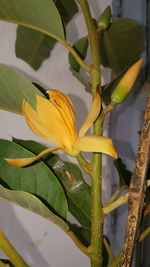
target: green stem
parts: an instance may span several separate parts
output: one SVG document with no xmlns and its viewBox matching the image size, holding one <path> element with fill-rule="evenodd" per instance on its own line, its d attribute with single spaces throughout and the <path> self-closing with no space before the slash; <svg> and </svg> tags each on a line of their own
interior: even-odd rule
<svg viewBox="0 0 150 267">
<path fill-rule="evenodd" d="M 91 174 L 92 168 L 92 164 L 85 160 L 85 158 L 80 154 L 79 153 L 76 157 L 76 158 L 78 161 L 80 165 L 87 174 Z"/>
<path fill-rule="evenodd" d="M 91 176 L 92 186 L 92 196 L 91 200 L 92 212 L 92 216 L 91 239 L 91 244 L 90 248 L 91 252 L 91 267 L 102 267 L 102 244 L 103 222 L 102 199 L 102 157 L 101 153 L 94 153 L 93 158 L 93 167 Z M 92 94 L 93 98 L 94 98 L 96 91 L 97 87 L 101 86 L 100 62 L 99 36 L 93 19 L 91 14 L 87 0 L 77 0 L 81 7 L 84 16 L 88 31 L 89 41 L 90 42 L 92 62 L 91 69 Z M 102 123 L 99 117 L 94 124 L 94 135 L 102 135 Z"/>
<path fill-rule="evenodd" d="M 109 266 L 110 267 L 117 267 L 119 265 L 121 258 L 122 253 L 120 252 L 116 258 Z"/>
<path fill-rule="evenodd" d="M 104 207 L 103 210 L 104 215 L 108 214 L 109 213 L 120 206 L 124 204 L 128 201 L 129 193 L 126 193 L 126 194 L 122 196 L 118 199 Z"/>
<path fill-rule="evenodd" d="M 141 234 L 140 235 L 138 241 L 138 242 L 142 242 L 147 236 L 148 235 L 150 234 L 150 227 L 149 227 Z"/>
<path fill-rule="evenodd" d="M 69 43 L 64 40 L 53 34 L 48 31 L 41 29 L 40 28 L 40 32 L 41 32 L 46 35 L 51 37 L 62 44 L 62 45 L 66 47 L 76 60 L 79 64 L 85 71 L 90 72 L 90 67 L 85 63 L 74 49 Z M 35 26 L 26 24 L 27 23 L 22 23 L 19 21 L 17 21 L 9 19 L 5 20 L 7 19 L 0 19 L 7 22 L 9 22 L 14 23 L 25 27 L 33 29 L 39 31 L 39 28 Z"/>
<path fill-rule="evenodd" d="M 104 236 L 103 238 L 103 242 L 108 253 L 110 260 L 113 261 L 115 260 L 115 258 L 112 251 L 110 246 L 109 243 L 108 243 L 106 238 Z"/>
<path fill-rule="evenodd" d="M 87 247 L 83 245 L 80 241 L 75 235 L 72 231 L 67 231 L 69 232 L 66 232 L 69 237 L 73 240 L 76 245 L 85 255 L 89 256 L 90 254 Z"/>
<path fill-rule="evenodd" d="M 8 257 L 12 263 L 15 267 L 29 267 L 25 262 L 23 259 L 18 253 L 7 238 L 4 234 L 2 230 L 0 230 L 0 247 Z"/>
<path fill-rule="evenodd" d="M 118 196 L 124 191 L 128 189 L 128 186 L 123 186 L 117 190 L 112 196 L 106 204 L 105 207 L 110 204 L 117 199 Z"/>
</svg>

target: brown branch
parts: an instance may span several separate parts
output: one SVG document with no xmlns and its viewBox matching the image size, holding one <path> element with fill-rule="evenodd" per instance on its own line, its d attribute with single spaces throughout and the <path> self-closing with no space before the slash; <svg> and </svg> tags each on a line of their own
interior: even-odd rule
<svg viewBox="0 0 150 267">
<path fill-rule="evenodd" d="M 134 246 L 136 241 L 138 228 L 140 223 L 144 200 L 145 185 L 145 181 L 150 154 L 150 91 L 149 94 L 146 108 L 144 117 L 144 121 L 141 134 L 138 151 L 137 155 L 135 168 L 133 173 L 131 182 L 129 190 L 129 199 L 128 203 L 129 207 L 128 216 L 128 221 L 127 226 L 122 254 L 121 260 L 120 263 L 120 267 L 130 267 L 132 263 L 133 254 L 134 250 Z"/>
</svg>

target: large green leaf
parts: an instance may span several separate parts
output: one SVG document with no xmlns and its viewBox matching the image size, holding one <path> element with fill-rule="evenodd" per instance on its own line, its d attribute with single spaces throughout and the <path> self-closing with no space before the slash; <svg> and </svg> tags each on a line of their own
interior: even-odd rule
<svg viewBox="0 0 150 267">
<path fill-rule="evenodd" d="M 77 41 L 73 46 L 74 50 L 78 53 L 81 58 L 84 59 L 86 55 L 88 47 L 88 39 L 87 37 L 83 37 Z M 71 68 L 77 72 L 81 71 L 80 70 L 80 66 L 76 60 L 71 54 L 70 52 L 69 54 L 69 61 Z"/>
<path fill-rule="evenodd" d="M 21 26 L 18 26 L 17 32 L 16 47 L 16 56 L 22 59 L 27 62 L 30 66 L 36 70 L 39 68 L 44 60 L 49 57 L 50 53 L 54 46 L 56 42 L 57 41 L 41 32 Z M 77 6 L 74 0 L 70 0 L 69 2 L 65 0 L 55 0 L 54 2 L 65 24 L 67 24 L 78 10 Z"/>
<path fill-rule="evenodd" d="M 57 216 L 53 213 L 36 197 L 30 193 L 29 193 L 22 191 L 11 190 L 7 189 L 1 185 L 0 186 L 0 199 L 13 203 L 22 207 L 39 215 L 49 220 L 57 225 L 62 229 L 65 231 L 68 231 L 69 227 L 61 218 Z"/>
<path fill-rule="evenodd" d="M 36 95 L 43 95 L 35 86 L 21 75 L 5 65 L 1 64 L 0 65 L 0 108 L 2 109 L 21 114 L 22 112 L 22 103 L 24 99 L 27 99 L 33 107 L 35 107 L 36 99 Z"/>
<path fill-rule="evenodd" d="M 144 48 L 143 37 L 143 30 L 140 24 L 137 22 L 131 19 L 127 18 L 120 18 L 113 21 L 111 26 L 105 31 L 104 32 L 100 39 L 100 48 L 101 52 L 102 64 L 106 67 L 111 67 L 114 73 L 119 73 L 131 65 L 137 60 L 139 59 L 140 55 Z"/>
<path fill-rule="evenodd" d="M 0 3 L 0 19 L 14 23 L 34 29 L 54 37 L 57 37 L 64 40 L 65 39 L 64 35 L 64 31 L 60 15 L 53 1 L 51 0 L 24 0 L 26 1 L 18 0 L 1 0 Z"/>
<path fill-rule="evenodd" d="M 54 46 L 56 42 L 54 39 L 46 35 L 41 32 L 21 26 L 18 26 L 17 30 L 16 49 L 16 55 L 17 57 L 22 59 L 30 65 L 33 69 L 37 70 L 41 65 L 44 60 L 49 57 L 50 52 Z"/>
<path fill-rule="evenodd" d="M 91 204 L 90 206 L 91 191 L 90 186 L 86 184 L 83 180 L 82 174 L 80 170 L 75 164 L 67 162 L 62 161 L 59 156 L 56 155 L 51 153 L 49 156 L 46 156 L 42 158 L 44 161 L 51 169 L 56 175 L 64 187 L 66 194 L 68 198 L 69 208 L 69 210 L 80 223 L 83 227 L 90 228 L 91 224 Z M 27 141 L 14 139 L 14 142 L 18 143 L 28 149 L 35 154 L 39 153 L 46 148 L 46 147 L 36 142 L 32 141 Z"/>
<path fill-rule="evenodd" d="M 24 191 L 32 193 L 41 199 L 48 207 L 52 208 L 60 215 L 66 219 L 68 206 L 66 198 L 63 190 L 57 179 L 50 169 L 41 161 L 24 168 L 19 167 L 15 167 L 7 163 L 3 158 L 20 158 L 33 157 L 34 155 L 29 151 L 15 143 L 11 142 L 7 140 L 0 140 L 0 171 L 1 184 L 7 186 L 11 189 Z"/>
</svg>

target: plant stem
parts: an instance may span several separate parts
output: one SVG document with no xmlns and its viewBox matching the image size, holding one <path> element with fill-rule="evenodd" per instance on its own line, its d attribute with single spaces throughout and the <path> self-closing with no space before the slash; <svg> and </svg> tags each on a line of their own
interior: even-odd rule
<svg viewBox="0 0 150 267">
<path fill-rule="evenodd" d="M 29 267 L 25 262 L 23 259 L 18 253 L 7 238 L 4 234 L 2 230 L 0 230 L 0 247 L 8 257 L 12 263 L 15 267 Z"/>
<path fill-rule="evenodd" d="M 76 157 L 76 158 L 78 161 L 80 165 L 87 174 L 91 174 L 92 168 L 92 164 L 85 160 L 85 158 L 80 154 L 79 153 Z"/>
<path fill-rule="evenodd" d="M 93 167 L 91 176 L 92 186 L 92 195 L 91 199 L 92 213 L 91 241 L 91 247 L 90 245 L 91 255 L 91 267 L 102 267 L 102 242 L 103 222 L 102 199 L 102 157 L 101 153 L 94 153 L 93 158 Z M 81 7 L 85 20 L 87 26 L 89 39 L 91 50 L 92 63 L 91 67 L 91 71 L 92 95 L 94 99 L 97 87 L 100 87 L 101 83 L 100 64 L 100 59 L 99 38 L 97 30 L 93 19 L 91 14 L 87 0 L 77 0 Z M 99 117 L 94 124 L 94 135 L 102 135 L 102 122 Z"/>
<path fill-rule="evenodd" d="M 76 245 L 82 252 L 88 256 L 89 256 L 88 248 L 81 243 L 80 241 L 75 235 L 72 231 L 67 231 L 69 232 L 66 232 L 69 237 L 73 240 Z"/>
<path fill-rule="evenodd" d="M 46 35 L 51 37 L 62 44 L 62 45 L 66 47 L 76 60 L 79 64 L 85 71 L 90 72 L 90 68 L 82 59 L 79 55 L 69 43 L 64 40 L 60 38 L 56 35 L 53 34 L 48 31 L 41 29 L 40 28 L 40 32 L 41 32 Z M 26 24 L 27 23 L 22 23 L 19 21 L 17 21 L 9 19 L 5 20 L 7 19 L 0 19 L 7 22 L 9 22 L 14 23 L 25 27 L 33 29 L 37 31 L 39 31 L 39 28 L 35 26 Z"/>
<path fill-rule="evenodd" d="M 107 240 L 104 236 L 103 238 L 103 242 L 108 253 L 110 260 L 113 261 L 115 260 L 115 258 L 109 244 L 107 241 Z"/>
<path fill-rule="evenodd" d="M 124 204 L 128 201 L 129 193 L 126 193 L 126 194 L 122 196 L 118 199 L 104 207 L 103 210 L 104 215 L 108 214 L 109 213 L 120 206 Z"/>
<path fill-rule="evenodd" d="M 110 204 L 117 199 L 118 196 L 124 191 L 128 189 L 128 186 L 124 185 L 126 186 L 123 186 L 120 188 L 114 193 L 106 204 L 105 207 Z"/>
<path fill-rule="evenodd" d="M 109 266 L 110 267 L 117 267 L 120 262 L 121 258 L 121 251 L 116 258 Z"/>
<path fill-rule="evenodd" d="M 141 234 L 140 235 L 138 241 L 138 242 L 142 242 L 147 236 L 148 235 L 150 234 L 150 226 Z"/>
</svg>

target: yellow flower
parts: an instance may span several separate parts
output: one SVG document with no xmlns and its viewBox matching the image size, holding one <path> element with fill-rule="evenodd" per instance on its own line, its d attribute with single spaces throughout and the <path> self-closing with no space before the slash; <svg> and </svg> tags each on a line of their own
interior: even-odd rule
<svg viewBox="0 0 150 267">
<path fill-rule="evenodd" d="M 91 152 L 98 152 L 105 153 L 117 159 L 117 153 L 114 147 L 111 139 L 103 136 L 98 136 L 94 135 L 84 136 L 89 128 L 93 123 L 97 117 L 100 111 L 101 105 L 101 99 L 99 93 L 97 91 L 91 108 L 78 134 L 76 128 L 75 114 L 74 110 L 73 105 L 69 97 L 65 94 L 56 90 L 51 90 L 46 93 L 48 93 L 50 98 L 49 100 L 41 96 L 37 96 L 36 110 L 34 110 L 26 100 L 24 100 L 22 110 L 27 123 L 31 130 L 38 136 L 56 144 L 57 146 L 47 149 L 43 151 L 38 155 L 34 157 L 30 158 L 14 159 L 5 159 L 6 161 L 15 166 L 25 166 L 33 162 L 49 152 L 59 149 L 72 156 L 79 155 L 80 151 Z"/>
</svg>

